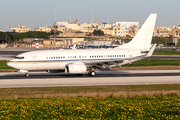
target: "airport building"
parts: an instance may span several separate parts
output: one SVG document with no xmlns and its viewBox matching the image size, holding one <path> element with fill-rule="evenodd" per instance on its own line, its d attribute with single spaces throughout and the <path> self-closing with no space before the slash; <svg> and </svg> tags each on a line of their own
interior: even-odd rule
<svg viewBox="0 0 180 120">
<path fill-rule="evenodd" d="M 24 41 L 26 45 L 23 45 L 23 46 L 19 44 L 19 46 L 31 48 L 35 45 L 37 49 L 38 48 L 40 47 L 38 46 L 43 46 L 40 48 L 60 48 L 58 47 L 66 48 L 70 48 L 68 47 L 75 45 L 73 44 L 78 43 L 84 41 L 84 38 L 52 38 L 48 39 L 38 38 L 26 38 L 22 40 Z"/>
</svg>

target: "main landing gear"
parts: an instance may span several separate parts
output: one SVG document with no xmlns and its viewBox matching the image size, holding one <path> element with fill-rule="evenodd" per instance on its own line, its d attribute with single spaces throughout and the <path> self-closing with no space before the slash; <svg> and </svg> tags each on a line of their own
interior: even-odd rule
<svg viewBox="0 0 180 120">
<path fill-rule="evenodd" d="M 27 73 L 26 72 L 25 77 L 29 77 L 29 74 Z"/>
<path fill-rule="evenodd" d="M 96 72 L 94 71 L 89 71 L 88 74 L 90 76 L 95 76 L 96 74 Z"/>
</svg>

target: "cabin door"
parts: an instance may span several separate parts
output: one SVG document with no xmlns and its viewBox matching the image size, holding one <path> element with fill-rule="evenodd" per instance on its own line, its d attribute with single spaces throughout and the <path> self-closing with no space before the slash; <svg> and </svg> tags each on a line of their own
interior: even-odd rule
<svg viewBox="0 0 180 120">
<path fill-rule="evenodd" d="M 132 57 L 132 53 L 133 52 L 129 51 L 128 52 L 129 57 Z"/>
<path fill-rule="evenodd" d="M 32 63 L 35 64 L 37 63 L 37 58 L 36 54 L 31 54 L 32 59 Z"/>
</svg>

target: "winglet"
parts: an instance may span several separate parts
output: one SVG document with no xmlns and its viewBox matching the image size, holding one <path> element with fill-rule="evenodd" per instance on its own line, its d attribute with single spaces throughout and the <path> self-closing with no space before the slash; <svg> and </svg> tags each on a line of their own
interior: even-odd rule
<svg viewBox="0 0 180 120">
<path fill-rule="evenodd" d="M 157 44 L 154 44 L 151 48 L 150 50 L 145 57 L 150 57 L 153 53 Z"/>
</svg>

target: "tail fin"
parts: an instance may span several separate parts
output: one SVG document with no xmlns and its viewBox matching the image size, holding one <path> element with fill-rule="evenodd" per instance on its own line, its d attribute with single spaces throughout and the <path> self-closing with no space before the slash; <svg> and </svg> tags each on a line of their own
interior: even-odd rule
<svg viewBox="0 0 180 120">
<path fill-rule="evenodd" d="M 136 49 L 149 50 L 151 46 L 152 37 L 154 29 L 156 19 L 157 15 L 158 14 L 150 14 L 149 16 L 143 25 L 138 32 L 130 42 L 124 45 L 122 45 L 116 48 L 127 48 Z"/>
</svg>

